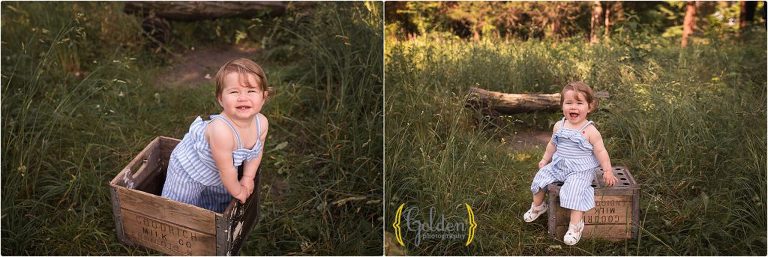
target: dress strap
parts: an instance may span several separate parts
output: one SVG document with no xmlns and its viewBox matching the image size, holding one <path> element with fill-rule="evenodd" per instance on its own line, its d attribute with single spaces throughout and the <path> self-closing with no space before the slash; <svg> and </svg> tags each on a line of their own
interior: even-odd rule
<svg viewBox="0 0 768 257">
<path fill-rule="evenodd" d="M 583 131 L 586 127 L 593 123 L 592 121 L 588 121 L 586 124 L 579 129 L 579 132 Z"/>
<path fill-rule="evenodd" d="M 255 121 L 257 130 L 257 137 L 256 139 L 257 145 L 260 141 L 261 134 L 260 127 L 260 120 L 259 115 L 258 113 L 255 117 Z"/>
<path fill-rule="evenodd" d="M 225 118 L 220 115 L 213 115 L 212 114 L 211 119 L 220 119 L 224 121 L 226 125 L 230 127 L 236 137 L 236 138 L 238 149 L 242 148 L 242 145 L 241 140 L 239 134 L 233 125 Z"/>
<path fill-rule="evenodd" d="M 259 115 L 258 114 L 255 116 L 255 120 L 257 131 L 257 140 L 260 139 L 261 134 L 260 127 Z"/>
<path fill-rule="evenodd" d="M 562 130 L 564 128 L 565 124 L 565 120 L 566 120 L 564 116 L 561 120 L 561 127 L 557 130 Z"/>
</svg>

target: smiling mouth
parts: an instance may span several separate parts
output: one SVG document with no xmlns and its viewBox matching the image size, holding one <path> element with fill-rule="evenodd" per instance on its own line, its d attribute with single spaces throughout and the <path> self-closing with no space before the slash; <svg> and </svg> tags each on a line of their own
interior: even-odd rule
<svg viewBox="0 0 768 257">
<path fill-rule="evenodd" d="M 235 108 L 238 110 L 246 110 L 252 108 L 248 106 L 240 106 Z"/>
</svg>

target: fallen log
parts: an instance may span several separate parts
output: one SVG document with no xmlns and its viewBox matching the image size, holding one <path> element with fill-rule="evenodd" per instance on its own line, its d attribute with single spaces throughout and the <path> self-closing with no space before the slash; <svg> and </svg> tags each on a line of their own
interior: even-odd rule
<svg viewBox="0 0 768 257">
<path fill-rule="evenodd" d="M 469 90 L 466 106 L 480 110 L 482 113 L 495 115 L 504 114 L 512 114 L 545 111 L 554 112 L 560 110 L 560 93 L 550 94 L 514 94 L 491 91 L 475 87 L 471 87 Z M 607 99 L 609 96 L 609 92 L 601 91 L 594 94 L 599 99 Z"/>
<path fill-rule="evenodd" d="M 164 48 L 164 44 L 170 42 L 172 34 L 172 29 L 169 21 L 180 21 L 184 22 L 238 17 L 243 18 L 249 18 L 266 16 L 277 16 L 285 14 L 287 8 L 300 7 L 310 7 L 314 3 L 306 2 L 295 3 L 283 2 L 210 2 L 198 2 L 194 1 L 190 2 L 148 2 L 125 2 L 123 10 L 126 13 L 136 15 L 142 17 L 142 28 L 145 34 L 150 40 L 148 46 L 159 51 Z"/>
<path fill-rule="evenodd" d="M 159 2 L 125 2 L 124 11 L 129 14 L 134 14 L 146 17 L 153 16 L 168 20 L 179 21 L 191 21 L 229 17 L 256 17 L 266 12 L 275 15 L 282 15 L 288 6 L 288 2 L 186 2 Z"/>
</svg>

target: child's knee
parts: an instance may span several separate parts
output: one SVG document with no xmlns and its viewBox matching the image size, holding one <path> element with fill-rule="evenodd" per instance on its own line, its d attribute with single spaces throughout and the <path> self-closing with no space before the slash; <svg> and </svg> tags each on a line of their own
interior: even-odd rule
<svg viewBox="0 0 768 257">
<path fill-rule="evenodd" d="M 532 184 L 530 188 L 531 193 L 534 195 L 545 194 L 547 191 L 547 186 L 541 186 L 537 184 Z"/>
</svg>

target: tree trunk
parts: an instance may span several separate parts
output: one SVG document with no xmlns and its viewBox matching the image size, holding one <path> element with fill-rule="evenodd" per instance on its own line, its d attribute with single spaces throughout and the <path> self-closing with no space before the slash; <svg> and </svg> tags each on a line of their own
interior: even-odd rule
<svg viewBox="0 0 768 257">
<path fill-rule="evenodd" d="M 594 1 L 592 8 L 592 14 L 590 28 L 591 28 L 590 35 L 590 43 L 592 44 L 599 43 L 598 30 L 601 24 L 600 24 L 602 19 L 601 16 L 603 12 L 602 4 L 598 1 Z"/>
<path fill-rule="evenodd" d="M 490 91 L 472 86 L 469 90 L 466 106 L 480 110 L 482 113 L 494 115 L 503 114 L 512 114 L 542 111 L 548 111 L 552 112 L 560 110 L 560 93 L 550 94 L 514 94 Z M 602 91 L 595 94 L 596 97 L 605 99 L 610 95 L 606 92 Z"/>
<path fill-rule="evenodd" d="M 611 9 L 613 4 L 615 4 L 616 3 L 612 3 L 606 2 L 606 7 L 603 9 L 605 10 L 604 15 L 604 24 L 605 28 L 604 33 L 604 38 L 605 40 L 609 40 L 610 34 L 610 28 L 612 24 L 611 19 L 611 14 L 612 16 Z"/>
<path fill-rule="evenodd" d="M 604 24 L 605 25 L 604 38 L 606 40 L 610 40 L 611 29 L 616 23 L 624 20 L 624 16 L 623 5 L 622 1 L 614 1 L 612 2 L 605 2 L 604 8 L 605 12 L 604 17 L 605 15 Z"/>
<path fill-rule="evenodd" d="M 623 3 L 622 1 L 616 1 L 614 4 L 614 11 L 612 11 L 616 14 L 614 19 L 613 20 L 614 25 L 618 20 L 619 22 L 624 20 L 624 16 Z"/>
<path fill-rule="evenodd" d="M 748 27 L 754 20 L 754 16 L 756 9 L 757 5 L 757 1 L 741 1 L 740 4 L 739 26 L 739 30 L 742 31 Z"/>
<path fill-rule="evenodd" d="M 483 26 L 481 22 L 475 23 L 477 24 L 472 25 L 473 39 L 473 41 L 478 42 L 479 42 L 481 37 L 480 32 Z"/>
<path fill-rule="evenodd" d="M 693 33 L 695 26 L 695 21 L 696 11 L 697 7 L 695 2 L 689 1 L 686 6 L 686 12 L 684 20 L 683 29 L 682 39 L 681 44 L 682 47 L 687 47 L 688 43 L 688 37 Z"/>
<path fill-rule="evenodd" d="M 560 38 L 561 21 L 561 17 L 560 13 L 561 13 L 563 8 L 562 3 L 558 3 L 555 9 L 554 10 L 549 16 L 553 18 L 552 23 L 551 37 L 557 40 Z"/>
<path fill-rule="evenodd" d="M 124 8 L 125 12 L 131 14 L 138 14 L 144 16 L 150 16 L 153 14 L 157 17 L 169 20 L 184 21 L 190 21 L 228 17 L 253 17 L 268 12 L 275 15 L 281 15 L 286 9 L 289 3 L 283 2 L 126 2 Z"/>
</svg>

